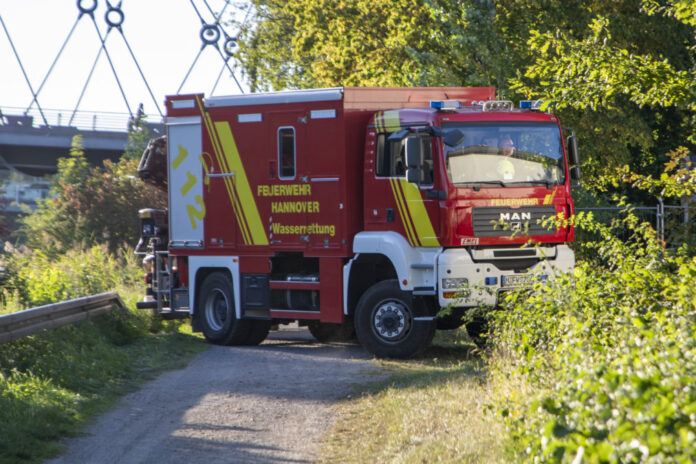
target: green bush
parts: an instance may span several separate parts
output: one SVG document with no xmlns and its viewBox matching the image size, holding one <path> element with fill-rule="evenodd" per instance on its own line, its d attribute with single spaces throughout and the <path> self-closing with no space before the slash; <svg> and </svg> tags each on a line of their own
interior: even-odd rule
<svg viewBox="0 0 696 464">
<path fill-rule="evenodd" d="M 505 310 L 498 313 L 494 323 L 494 345 L 498 354 L 498 375 L 522 374 L 533 387 L 531 395 L 502 401 L 501 408 L 509 426 L 520 462 L 692 462 L 696 441 L 696 293 L 694 286 L 696 259 L 688 254 L 685 247 L 675 250 L 664 250 L 649 224 L 641 223 L 630 211 L 621 221 L 633 234 L 628 241 L 618 240 L 607 227 L 595 223 L 590 215 L 581 215 L 576 219 L 577 226 L 599 234 L 602 240 L 587 244 L 594 259 L 579 264 L 571 275 L 509 295 Z"/>
<path fill-rule="evenodd" d="M 134 247 L 139 237 L 139 225 L 138 210 L 145 208 L 162 208 L 166 203 L 165 194 L 135 177 L 139 161 L 125 157 L 115 163 L 106 159 L 101 167 L 90 167 L 85 157 L 80 136 L 75 136 L 69 157 L 58 159 L 58 172 L 53 179 L 50 198 L 39 201 L 37 209 L 21 219 L 19 234 L 24 244 L 33 249 L 42 250 L 52 256 L 80 246 L 106 245 L 111 252 L 116 252 L 124 243 Z"/>
<path fill-rule="evenodd" d="M 140 283 L 140 278 L 143 274 L 136 255 L 129 249 L 125 248 L 113 255 L 104 245 L 96 245 L 86 249 L 72 249 L 63 254 L 52 255 L 40 250 L 15 251 L 6 257 L 6 264 L 12 284 L 5 287 L 9 293 L 18 293 L 26 306 L 37 306 L 114 290 L 133 288 Z"/>
</svg>

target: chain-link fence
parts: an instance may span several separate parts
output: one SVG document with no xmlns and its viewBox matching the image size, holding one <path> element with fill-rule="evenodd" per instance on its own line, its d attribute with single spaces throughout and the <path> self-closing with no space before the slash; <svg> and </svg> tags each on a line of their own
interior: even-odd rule
<svg viewBox="0 0 696 464">
<path fill-rule="evenodd" d="M 646 223 L 654 228 L 659 238 L 665 241 L 668 246 L 679 245 L 683 243 L 687 243 L 692 245 L 696 243 L 696 206 L 685 201 L 683 205 L 666 205 L 659 199 L 655 206 L 609 206 L 576 208 L 576 212 L 591 212 L 595 220 L 611 227 L 613 233 L 618 237 L 625 240 L 630 238 L 631 232 L 622 219 L 626 217 L 629 211 L 638 218 L 640 223 Z M 590 241 L 600 239 L 594 233 L 576 228 L 576 240 L 580 242 Z"/>
</svg>

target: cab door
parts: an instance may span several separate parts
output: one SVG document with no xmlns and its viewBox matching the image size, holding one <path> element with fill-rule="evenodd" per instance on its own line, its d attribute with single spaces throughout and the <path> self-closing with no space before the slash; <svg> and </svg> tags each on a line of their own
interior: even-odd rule
<svg viewBox="0 0 696 464">
<path fill-rule="evenodd" d="M 399 140 L 388 140 L 394 132 L 368 133 L 368 142 L 365 175 L 365 220 L 368 230 L 391 230 L 401 233 L 413 247 L 432 246 L 439 246 L 439 209 L 438 196 L 433 193 L 436 168 L 432 154 L 432 140 L 428 134 L 410 134 Z M 421 142 L 422 159 L 418 167 L 419 177 L 413 182 L 408 182 L 407 175 L 408 168 L 405 153 L 406 140 L 417 136 Z"/>
</svg>

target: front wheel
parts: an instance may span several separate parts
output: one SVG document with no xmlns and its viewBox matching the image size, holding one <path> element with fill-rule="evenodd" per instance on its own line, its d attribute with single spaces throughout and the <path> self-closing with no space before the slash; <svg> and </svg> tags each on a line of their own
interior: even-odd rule
<svg viewBox="0 0 696 464">
<path fill-rule="evenodd" d="M 359 300 L 356 310 L 355 321 L 357 338 L 362 346 L 377 357 L 403 358 L 410 358 L 426 348 L 432 340 L 435 329 L 435 322 L 430 318 L 426 305 L 419 301 L 414 304 L 414 300 L 411 294 L 400 289 L 398 282 L 393 280 L 379 282 L 368 289 Z"/>
<path fill-rule="evenodd" d="M 236 318 L 233 288 L 230 277 L 226 273 L 216 272 L 207 276 L 200 288 L 199 292 L 197 309 L 200 325 L 206 340 L 212 343 L 222 345 L 238 345 L 245 344 L 249 334 L 249 321 Z"/>
</svg>

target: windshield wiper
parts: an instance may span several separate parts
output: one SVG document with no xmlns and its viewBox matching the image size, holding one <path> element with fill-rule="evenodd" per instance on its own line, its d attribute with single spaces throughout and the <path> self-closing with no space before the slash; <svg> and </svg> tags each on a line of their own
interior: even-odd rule
<svg viewBox="0 0 696 464">
<path fill-rule="evenodd" d="M 483 181 L 465 182 L 455 184 L 456 186 L 460 186 L 464 187 L 469 186 L 473 187 L 475 191 L 479 191 L 481 187 L 481 184 L 492 185 L 496 185 L 506 187 L 507 183 L 501 180 L 491 180 L 487 181 Z"/>
<path fill-rule="evenodd" d="M 526 181 L 525 183 L 532 185 L 542 185 L 546 186 L 547 190 L 553 190 L 553 189 L 555 185 L 561 185 L 549 180 L 539 180 L 535 181 Z"/>
</svg>

